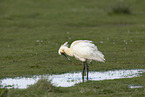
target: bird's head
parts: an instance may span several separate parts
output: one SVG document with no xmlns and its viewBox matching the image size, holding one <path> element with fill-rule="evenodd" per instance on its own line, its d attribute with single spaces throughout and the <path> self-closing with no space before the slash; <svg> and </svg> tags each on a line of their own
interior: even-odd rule
<svg viewBox="0 0 145 97">
<path fill-rule="evenodd" d="M 61 46 L 58 51 L 59 55 L 62 55 L 63 52 L 65 55 L 65 51 L 68 47 L 68 42 L 66 42 L 62 45 Z"/>
<path fill-rule="evenodd" d="M 68 42 L 66 42 L 62 45 L 61 46 L 58 51 L 59 56 L 60 55 L 64 55 L 71 63 L 71 60 L 67 57 L 65 52 L 66 50 L 67 48 L 68 50 Z"/>
</svg>

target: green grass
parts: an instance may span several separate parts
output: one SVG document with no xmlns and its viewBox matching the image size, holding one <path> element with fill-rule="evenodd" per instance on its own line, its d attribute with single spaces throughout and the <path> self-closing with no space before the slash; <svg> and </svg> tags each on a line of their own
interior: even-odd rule
<svg viewBox="0 0 145 97">
<path fill-rule="evenodd" d="M 51 73 L 56 74 L 68 72 L 78 71 L 82 70 L 82 65 L 73 65 L 68 62 L 63 56 L 59 56 L 57 52 L 61 44 L 67 41 L 71 44 L 74 40 L 85 39 L 92 40 L 97 45 L 99 50 L 102 51 L 106 59 L 106 63 L 95 62 L 90 66 L 90 70 L 94 70 L 97 71 L 101 70 L 122 69 L 145 68 L 145 49 L 145 37 L 145 16 L 144 7 L 145 1 L 131 0 L 123 1 L 123 4 L 128 5 L 130 9 L 131 14 L 109 14 L 113 11 L 112 7 L 117 5 L 121 2 L 114 0 L 109 1 L 105 0 L 100 1 L 98 0 L 85 1 L 81 0 L 76 1 L 72 0 L 17 0 L 14 1 L 10 0 L 1 0 L 0 7 L 0 78 L 10 77 L 31 75 L 42 74 L 46 74 Z M 117 80 L 94 82 L 90 81 L 86 83 L 77 85 L 78 86 L 67 88 L 59 88 L 57 93 L 53 92 L 48 93 L 41 89 L 41 96 L 64 96 L 68 97 L 68 95 L 74 97 L 74 95 L 82 95 L 88 97 L 97 95 L 101 97 L 110 96 L 127 96 L 131 95 L 137 97 L 136 95 L 143 95 L 144 91 L 144 88 L 140 89 L 130 89 L 126 88 L 126 83 L 130 83 L 134 84 L 141 80 L 145 81 L 144 77 L 140 77 L 136 78 L 130 79 L 121 80 Z M 29 88 L 25 90 L 9 90 L 11 95 L 15 96 L 15 92 L 17 92 L 16 95 L 21 91 L 29 92 Z M 70 59 L 75 63 L 82 63 L 74 58 Z M 94 84 L 102 87 L 94 91 Z M 86 89 L 81 91 L 87 91 L 87 93 L 80 93 L 81 89 Z M 117 88 L 116 86 L 117 82 L 119 84 Z M 32 94 L 36 97 L 35 92 Z"/>
<path fill-rule="evenodd" d="M 139 78 L 123 79 L 112 80 L 102 81 L 96 81 L 98 82 L 93 81 L 89 81 L 85 83 L 82 83 L 72 87 L 66 88 L 59 87 L 55 87 L 51 86 L 51 84 L 45 80 L 40 80 L 35 84 L 31 86 L 27 89 L 21 89 L 23 90 L 18 89 L 12 90 L 14 89 L 9 90 L 8 97 L 10 96 L 21 97 L 40 97 L 81 97 L 101 97 L 129 97 L 127 96 L 136 97 L 143 97 L 145 96 L 144 92 L 145 90 L 144 86 L 143 88 L 130 89 L 129 86 L 130 85 L 145 85 L 145 80 L 144 76 L 143 76 Z"/>
</svg>

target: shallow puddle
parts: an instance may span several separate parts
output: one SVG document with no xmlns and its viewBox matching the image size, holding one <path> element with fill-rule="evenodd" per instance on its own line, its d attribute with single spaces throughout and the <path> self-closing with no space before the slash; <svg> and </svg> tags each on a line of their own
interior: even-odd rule
<svg viewBox="0 0 145 97">
<path fill-rule="evenodd" d="M 0 81 L 0 85 L 4 86 L 2 87 L 13 88 L 17 88 L 24 89 L 28 87 L 30 85 L 32 85 L 38 81 L 39 79 L 44 78 L 50 80 L 51 80 L 51 82 L 54 86 L 59 87 L 68 87 L 73 86 L 77 83 L 81 83 L 82 81 L 82 73 L 80 72 L 75 72 L 73 73 L 68 73 L 57 75 L 53 74 L 55 75 L 36 75 L 28 77 L 23 77 L 7 78 L 3 79 Z M 104 80 L 115 79 L 128 78 L 137 77 L 141 76 L 141 73 L 145 72 L 145 69 L 133 69 L 131 70 L 121 70 L 105 71 L 99 71 L 101 72 L 91 71 L 89 73 L 89 80 L 97 81 Z"/>
<path fill-rule="evenodd" d="M 141 88 L 145 86 L 140 85 L 129 85 L 129 88 L 133 89 L 136 88 Z"/>
</svg>

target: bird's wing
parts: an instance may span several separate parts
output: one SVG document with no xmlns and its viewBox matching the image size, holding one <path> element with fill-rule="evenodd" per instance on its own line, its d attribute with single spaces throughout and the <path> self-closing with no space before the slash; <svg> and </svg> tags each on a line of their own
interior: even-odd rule
<svg viewBox="0 0 145 97">
<path fill-rule="evenodd" d="M 71 45 L 70 48 L 74 46 L 86 46 L 90 45 L 91 46 L 95 46 L 96 48 L 98 47 L 91 43 L 93 42 L 89 40 L 76 40 L 78 41 L 74 41 Z"/>
<path fill-rule="evenodd" d="M 93 52 L 97 50 L 97 46 L 96 46 L 90 42 L 92 42 L 93 41 L 82 40 L 78 40 L 80 41 L 75 41 L 73 45 L 71 45 L 72 50 L 73 48 L 74 54 L 75 54 L 79 56 L 85 57 L 90 55 L 94 53 Z"/>
<path fill-rule="evenodd" d="M 89 41 L 85 40 L 86 41 L 78 40 L 80 41 L 76 41 L 72 46 L 73 51 L 74 53 L 74 57 L 75 55 L 81 57 L 79 58 L 91 59 L 101 61 L 103 62 L 105 59 L 104 58 L 104 54 L 103 56 L 102 52 L 101 52 L 97 49 L 97 45 L 96 47 L 92 42 L 93 41 Z"/>
</svg>

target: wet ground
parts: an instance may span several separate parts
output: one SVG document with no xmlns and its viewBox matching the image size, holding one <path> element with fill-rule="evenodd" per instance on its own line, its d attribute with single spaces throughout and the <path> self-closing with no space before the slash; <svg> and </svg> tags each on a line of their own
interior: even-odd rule
<svg viewBox="0 0 145 97">
<path fill-rule="evenodd" d="M 81 83 L 82 81 L 82 73 L 80 72 L 76 72 L 72 73 L 66 73 L 58 75 L 49 75 L 51 74 L 43 75 L 36 75 L 24 77 L 20 76 L 22 77 L 9 78 L 5 78 L 1 80 L 0 85 L 2 85 L 2 87 L 13 88 L 25 89 L 26 88 L 30 85 L 31 85 L 35 84 L 38 80 L 44 78 L 50 80 L 51 80 L 51 82 L 54 86 L 59 87 L 69 87 L 73 86 L 77 83 Z M 90 71 L 89 74 L 89 80 L 96 81 L 104 80 L 117 79 L 128 78 L 137 77 L 141 76 L 141 73 L 145 72 L 145 69 L 133 69 L 131 70 L 120 70 L 104 71 Z M 129 85 L 129 88 L 140 88 L 144 86 L 141 86 Z"/>
</svg>

